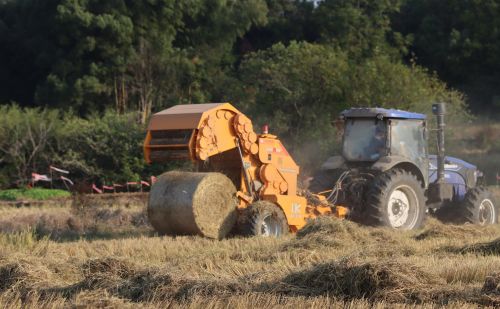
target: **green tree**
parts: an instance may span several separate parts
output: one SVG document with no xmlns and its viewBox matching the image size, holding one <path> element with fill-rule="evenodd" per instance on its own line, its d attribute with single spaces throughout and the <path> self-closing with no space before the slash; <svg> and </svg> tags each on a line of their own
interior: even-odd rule
<svg viewBox="0 0 500 309">
<path fill-rule="evenodd" d="M 500 26 L 500 2 L 496 0 L 483 0 L 469 1 L 459 0 L 449 1 L 427 0 L 421 1 L 407 0 L 402 9 L 402 14 L 395 19 L 402 19 L 397 23 L 401 30 L 413 37 L 413 49 L 420 62 L 437 70 L 446 77 L 464 80 L 485 71 L 491 72 L 500 70 L 500 34 L 497 30 Z"/>
<path fill-rule="evenodd" d="M 52 56 L 50 71 L 44 82 L 39 85 L 37 92 L 37 102 L 55 102 L 60 108 L 67 104 L 82 112 L 88 112 L 92 110 L 103 110 L 105 106 L 101 103 L 107 101 L 112 96 L 115 76 L 123 73 L 128 60 L 133 52 L 132 46 L 133 38 L 133 24 L 131 18 L 126 14 L 127 8 L 125 2 L 121 0 L 104 1 L 86 0 L 64 0 L 57 6 L 54 18 L 55 22 L 54 26 L 58 29 L 55 40 L 51 40 L 55 50 Z"/>
<path fill-rule="evenodd" d="M 459 0 L 448 1 L 430 0 L 406 0 L 402 8 L 401 14 L 394 16 L 395 29 L 412 38 L 411 52 L 418 63 L 431 69 L 437 71 L 438 75 L 453 86 L 467 92 L 472 109 L 483 113 L 500 111 L 500 91 L 500 74 L 500 34 L 498 30 L 500 26 L 500 0 L 477 0 L 473 1 Z"/>
<path fill-rule="evenodd" d="M 5 105 L 0 107 L 0 174 L 4 177 L 0 177 L 0 181 L 5 185 L 14 183 L 20 186 L 27 184 L 31 178 L 30 173 L 41 169 L 45 169 L 47 160 L 52 154 L 51 148 L 54 138 L 61 127 L 61 123 L 59 120 L 59 113 L 56 111 L 43 110 L 38 108 L 32 109 L 23 109 L 15 105 L 11 106 Z"/>
<path fill-rule="evenodd" d="M 7 1 L 0 5 L 0 68 L 0 102 L 18 102 L 25 106 L 32 106 L 35 102 L 35 93 L 38 83 L 45 79 L 46 75 L 50 72 L 51 62 L 54 57 L 55 50 L 49 39 L 57 32 L 54 22 L 54 13 L 60 0 L 35 1 L 31 0 L 18 0 L 14 1 Z"/>
<path fill-rule="evenodd" d="M 272 125 L 273 131 L 283 138 L 287 138 L 297 142 L 305 139 L 306 136 L 317 138 L 318 128 L 328 126 L 335 114 L 348 106 L 342 100 L 343 96 L 343 89 L 346 89 L 348 80 L 343 78 L 349 68 L 346 54 L 332 48 L 320 45 L 292 42 L 288 47 L 279 43 L 266 50 L 249 55 L 241 65 L 240 72 L 245 89 L 240 100 L 243 108 L 263 121 L 269 121 Z"/>
<path fill-rule="evenodd" d="M 390 54 L 398 57 L 406 52 L 405 46 L 406 42 L 402 36 L 394 31 L 391 26 L 391 15 L 396 14 L 399 10 L 401 0 L 385 0 L 381 1 L 367 0 L 322 0 L 319 4 L 314 14 L 314 21 L 318 30 L 320 41 L 332 43 L 349 52 L 351 56 L 360 57 L 365 57 L 380 54 Z"/>
<path fill-rule="evenodd" d="M 156 102 L 163 102 L 168 94 L 172 92 L 177 80 L 178 60 L 181 53 L 172 46 L 178 29 L 182 24 L 183 12 L 185 3 L 171 0 L 158 0 L 149 2 L 133 1 L 128 2 L 128 11 L 134 26 L 132 54 L 121 77 L 115 77 L 115 100 L 117 109 L 123 112 L 129 105 L 128 101 L 138 102 L 134 106 L 141 114 L 141 123 L 145 123 L 150 114 Z"/>
<path fill-rule="evenodd" d="M 259 124 L 267 122 L 271 124 L 272 132 L 284 139 L 301 163 L 321 162 L 321 157 L 333 151 L 337 144 L 334 128 L 331 124 L 342 110 L 351 107 L 368 107 L 373 106 L 406 109 L 430 114 L 431 104 L 437 101 L 448 102 L 452 120 L 460 121 L 467 117 L 466 107 L 463 96 L 458 92 L 448 89 L 445 84 L 422 68 L 415 65 L 407 66 L 384 55 L 353 61 L 346 52 L 334 47 L 302 42 L 293 42 L 288 46 L 277 44 L 266 50 L 249 55 L 240 66 L 241 81 L 245 85 L 242 91 L 233 90 L 234 102 L 240 102 L 240 107 L 252 114 Z M 301 151 L 305 148 L 316 151 Z"/>
<path fill-rule="evenodd" d="M 131 109 L 141 112 L 141 121 L 145 122 L 150 112 L 175 103 L 201 102 L 220 98 L 223 91 L 221 86 L 229 76 L 238 57 L 233 48 L 235 43 L 253 25 L 266 23 L 267 6 L 264 0 L 190 0 L 186 1 L 168 0 L 133 1 L 125 0 L 97 1 L 93 0 L 19 0 L 0 5 L 0 43 L 5 47 L 0 50 L 1 61 L 7 69 L 0 71 L 0 80 L 9 85 L 0 91 L 0 98 L 5 101 L 14 100 L 30 106 L 34 101 L 41 105 L 76 110 L 81 116 L 113 107 L 119 114 Z"/>
<path fill-rule="evenodd" d="M 103 116 L 95 115 L 87 119 L 68 119 L 65 123 L 65 131 L 60 137 L 57 147 L 57 156 L 54 160 L 70 170 L 79 177 L 95 180 L 122 181 L 137 180 L 141 178 L 145 165 L 142 153 L 142 145 L 145 134 L 144 126 L 138 124 L 133 114 L 119 115 L 112 112 L 107 112 Z"/>
<path fill-rule="evenodd" d="M 267 23 L 254 25 L 238 43 L 238 50 L 241 55 L 254 51 L 268 48 L 277 43 L 287 44 L 291 41 L 301 41 L 314 42 L 318 40 L 319 36 L 314 14 L 315 10 L 315 4 L 313 1 L 297 0 L 266 0 L 268 9 L 267 18 Z"/>
</svg>

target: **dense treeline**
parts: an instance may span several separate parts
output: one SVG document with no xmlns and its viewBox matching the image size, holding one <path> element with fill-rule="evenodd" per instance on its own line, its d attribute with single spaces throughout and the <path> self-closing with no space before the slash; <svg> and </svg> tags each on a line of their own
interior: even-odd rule
<svg viewBox="0 0 500 309">
<path fill-rule="evenodd" d="M 333 133 L 329 122 L 343 109 L 352 106 L 388 106 L 428 112 L 431 101 L 441 100 L 449 102 L 457 120 L 467 115 L 465 98 L 461 92 L 451 90 L 446 84 L 466 91 L 472 110 L 499 111 L 495 90 L 498 86 L 500 1 L 376 0 L 157 0 L 141 1 L 119 0 L 2 0 L 0 6 L 0 103 L 17 105 L 2 109 L 0 168 L 4 185 L 13 179 L 22 181 L 34 167 L 57 163 L 71 167 L 90 178 L 139 177 L 152 172 L 142 163 L 140 145 L 146 122 L 151 113 L 175 104 L 229 101 L 255 118 L 257 124 L 271 122 L 273 131 L 284 138 L 303 163 L 311 161 L 310 154 L 301 155 L 300 149 L 306 139 L 321 151 L 314 153 L 319 157 L 332 150 Z M 14 146 L 31 133 L 25 126 L 44 131 L 43 123 L 51 129 L 42 145 L 20 161 Z M 23 149 L 33 150 L 28 140 Z"/>
</svg>

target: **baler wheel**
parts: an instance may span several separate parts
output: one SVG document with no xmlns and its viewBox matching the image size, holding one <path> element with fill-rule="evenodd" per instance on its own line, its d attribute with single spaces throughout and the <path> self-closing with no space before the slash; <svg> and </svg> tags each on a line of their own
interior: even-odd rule
<svg viewBox="0 0 500 309">
<path fill-rule="evenodd" d="M 483 226 L 498 223 L 498 207 L 496 207 L 492 196 L 490 192 L 486 188 L 482 187 L 478 187 L 469 190 L 466 194 L 464 201 L 459 205 L 462 212 L 463 218 L 467 222 Z"/>
<path fill-rule="evenodd" d="M 395 169 L 384 173 L 375 178 L 365 197 L 367 208 L 366 206 L 364 218 L 365 223 L 377 226 L 385 226 L 397 229 L 410 230 L 419 228 L 423 224 L 426 209 L 424 191 L 420 182 L 414 175 L 405 170 Z"/>
<path fill-rule="evenodd" d="M 246 236 L 280 237 L 289 233 L 289 226 L 285 215 L 280 207 L 269 201 L 258 201 L 253 203 L 240 215 L 239 224 L 238 223 L 240 234 Z"/>
</svg>

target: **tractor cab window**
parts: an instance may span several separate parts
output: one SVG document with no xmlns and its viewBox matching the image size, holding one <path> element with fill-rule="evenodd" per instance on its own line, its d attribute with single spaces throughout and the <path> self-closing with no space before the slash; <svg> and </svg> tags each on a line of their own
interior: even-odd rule
<svg viewBox="0 0 500 309">
<path fill-rule="evenodd" d="M 386 154 L 387 148 L 387 126 L 385 121 L 372 118 L 352 118 L 345 121 L 345 129 L 343 143 L 343 156 L 349 161 L 375 161 Z"/>
<path fill-rule="evenodd" d="M 412 162 L 417 162 L 422 158 L 426 157 L 426 143 L 424 122 L 421 120 L 410 120 L 407 119 L 403 120 L 390 120 L 391 134 L 391 154 L 401 156 L 407 158 Z"/>
</svg>

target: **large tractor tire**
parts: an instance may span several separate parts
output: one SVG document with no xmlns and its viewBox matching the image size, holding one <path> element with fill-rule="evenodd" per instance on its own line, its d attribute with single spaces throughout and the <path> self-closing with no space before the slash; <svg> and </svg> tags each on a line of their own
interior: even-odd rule
<svg viewBox="0 0 500 309">
<path fill-rule="evenodd" d="M 363 218 L 366 223 L 377 226 L 387 226 L 395 229 L 408 230 L 417 229 L 422 226 L 426 213 L 426 208 L 424 192 L 421 183 L 416 176 L 404 170 L 396 169 L 384 173 L 375 178 L 367 192 L 365 199 L 367 204 Z"/>
<path fill-rule="evenodd" d="M 448 202 L 440 208 L 436 210 L 435 215 L 440 221 L 447 223 L 459 224 L 468 223 L 475 224 L 483 226 L 498 223 L 498 206 L 495 205 L 495 202 L 490 192 L 486 188 L 478 187 L 469 190 L 466 194 L 463 201 L 459 202 Z"/>
<path fill-rule="evenodd" d="M 464 201 L 459 205 L 464 220 L 467 222 L 484 226 L 486 225 L 498 223 L 498 208 L 499 207 L 495 206 L 494 200 L 490 192 L 486 188 L 482 187 L 478 187 L 469 190 L 466 194 Z"/>
<path fill-rule="evenodd" d="M 253 236 L 276 237 L 280 237 L 289 233 L 289 226 L 285 215 L 280 207 L 268 201 L 258 201 L 251 204 L 248 208 L 244 210 L 239 219 L 238 227 L 241 235 L 250 237 Z"/>
</svg>

